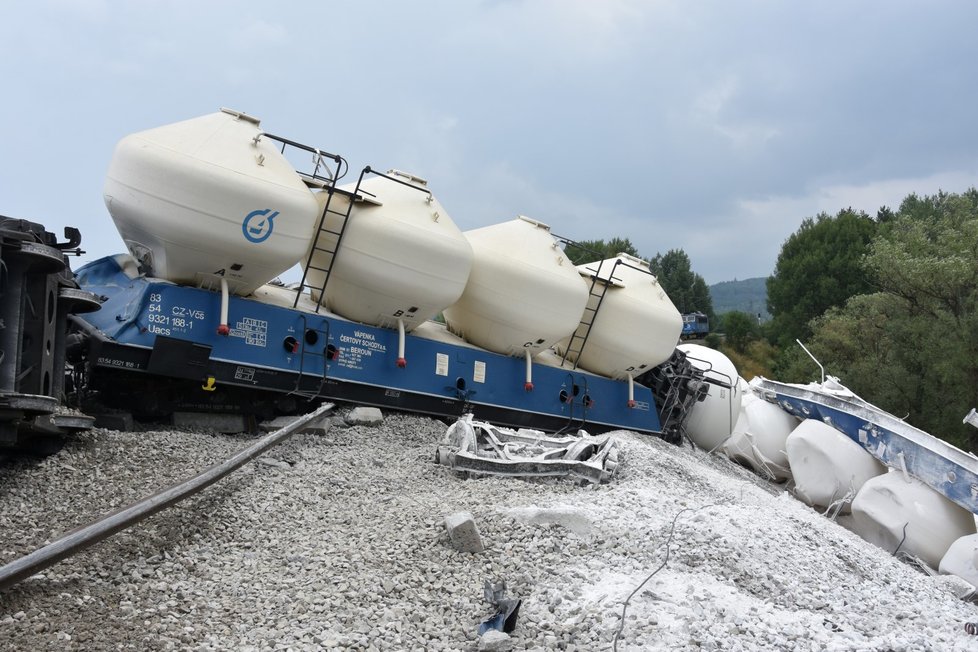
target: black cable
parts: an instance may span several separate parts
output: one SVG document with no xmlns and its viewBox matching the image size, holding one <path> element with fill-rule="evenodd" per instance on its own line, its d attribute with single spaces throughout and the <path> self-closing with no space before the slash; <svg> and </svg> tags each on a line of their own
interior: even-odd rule
<svg viewBox="0 0 978 652">
<path fill-rule="evenodd" d="M 618 648 L 618 641 L 623 630 L 628 605 L 633 596 L 655 575 L 665 567 L 668 561 L 670 554 L 670 546 L 674 533 L 676 523 L 679 516 L 685 512 L 689 511 L 694 512 L 713 507 L 718 506 L 722 503 L 716 503 L 694 508 L 684 508 L 677 512 L 672 521 L 670 527 L 669 534 L 665 543 L 666 551 L 665 557 L 659 566 L 646 577 L 629 595 L 623 604 L 621 619 L 613 640 L 613 651 L 617 652 Z"/>
<path fill-rule="evenodd" d="M 899 551 L 906 539 L 906 532 L 909 521 L 903 526 L 903 536 L 901 540 L 896 548 L 892 554 L 896 556 L 898 551 Z"/>
</svg>

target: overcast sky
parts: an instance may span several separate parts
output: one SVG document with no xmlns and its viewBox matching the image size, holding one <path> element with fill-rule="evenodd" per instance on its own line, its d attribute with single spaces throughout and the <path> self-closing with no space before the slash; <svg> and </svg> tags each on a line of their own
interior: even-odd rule
<svg viewBox="0 0 978 652">
<path fill-rule="evenodd" d="M 225 106 L 257 115 L 268 132 L 342 154 L 355 172 L 364 166 L 404 169 L 424 177 L 461 229 L 477 228 L 525 214 L 574 239 L 629 237 L 644 256 L 682 247 L 708 283 L 770 275 L 782 243 L 806 217 L 850 206 L 874 214 L 881 205 L 895 207 L 908 192 L 962 191 L 978 182 L 978 3 L 969 0 L 770 2 L 753 1 L 507 0 L 416 2 L 255 2 L 244 0 L 33 0 L 4 3 L 0 34 L 0 116 L 5 133 L 0 169 L 0 214 L 40 221 L 59 234 L 66 224 L 81 228 L 88 260 L 125 250 L 102 202 L 102 184 L 115 142 L 129 133 L 201 115 Z"/>
</svg>

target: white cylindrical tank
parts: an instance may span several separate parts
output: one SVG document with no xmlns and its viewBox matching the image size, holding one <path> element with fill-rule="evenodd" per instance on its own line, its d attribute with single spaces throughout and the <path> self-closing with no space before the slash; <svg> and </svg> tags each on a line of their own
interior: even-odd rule
<svg viewBox="0 0 978 652">
<path fill-rule="evenodd" d="M 739 375 L 733 363 L 727 356 L 711 348 L 695 344 L 680 344 L 677 348 L 685 354 L 692 365 L 703 372 L 708 386 L 708 393 L 703 401 L 695 403 L 691 411 L 686 425 L 688 434 L 694 443 L 709 451 L 716 449 L 730 436 L 740 414 L 742 395 Z"/>
<path fill-rule="evenodd" d="M 386 327 L 395 327 L 401 319 L 407 332 L 459 300 L 472 267 L 472 248 L 446 211 L 427 189 L 427 181 L 393 169 L 387 174 L 405 183 L 399 183 L 383 177 L 367 177 L 360 185 L 361 196 L 367 199 L 354 204 L 330 273 L 323 303 L 328 309 L 351 320 Z M 307 271 L 307 284 L 321 288 L 324 273 L 314 268 L 329 267 L 331 255 L 317 250 Z M 344 218 L 332 211 L 345 213 L 349 201 L 344 195 L 334 194 L 325 226 L 333 232 L 340 230 Z M 328 237 L 321 237 L 318 247 L 334 250 Z M 321 205 L 328 195 L 324 192 L 318 195 Z M 355 185 L 342 188 L 352 193 Z"/>
<path fill-rule="evenodd" d="M 973 586 L 978 587 L 978 534 L 972 534 L 956 539 L 940 561 L 939 568 L 940 573 L 956 575 L 969 583 Z"/>
<path fill-rule="evenodd" d="M 105 203 L 128 249 L 150 274 L 176 283 L 214 285 L 224 276 L 232 293 L 244 295 L 298 263 L 307 249 L 318 218 L 318 205 L 313 195 L 276 146 L 261 137 L 258 119 L 224 108 L 217 113 L 129 135 L 118 144 L 112 158 L 104 188 Z"/>
<path fill-rule="evenodd" d="M 575 267 L 567 258 L 550 232 L 549 226 L 520 215 L 512 221 L 464 232 L 474 252 L 473 267 L 461 298 L 443 312 L 448 328 L 471 343 L 495 352 L 510 355 L 536 354 L 571 334 L 578 325 L 587 300 L 588 288 Z"/>
<path fill-rule="evenodd" d="M 761 476 L 776 481 L 784 481 L 791 477 L 786 451 L 786 441 L 788 436 L 798 424 L 798 420 L 777 406 L 755 396 L 749 395 L 743 399 L 743 413 L 738 419 L 731 436 L 724 446 L 724 452 L 733 460 L 750 467 Z"/>
<path fill-rule="evenodd" d="M 814 419 L 806 419 L 793 430 L 786 440 L 788 461 L 795 484 L 795 493 L 798 498 L 809 505 L 827 508 L 840 500 L 840 513 L 848 513 L 853 498 L 866 481 L 887 471 L 885 467 L 860 445 L 831 426 Z"/>
<path fill-rule="evenodd" d="M 976 532 L 974 515 L 913 478 L 908 478 L 902 471 L 893 471 L 867 480 L 852 502 L 853 529 L 859 536 L 891 553 L 904 552 L 917 557 L 933 568 L 938 568 L 943 557 L 955 540 Z"/>
<path fill-rule="evenodd" d="M 583 369 L 612 378 L 623 379 L 630 375 L 637 376 L 669 359 L 676 347 L 682 328 L 682 317 L 650 270 L 648 262 L 621 252 L 613 259 L 577 266 L 589 286 L 596 279 L 581 323 L 575 331 L 575 336 L 558 343 L 558 351 Z M 585 346 L 580 350 L 581 337 L 587 333 Z M 600 305 L 598 295 L 603 294 Z"/>
<path fill-rule="evenodd" d="M 732 460 L 756 471 L 757 461 L 754 457 L 753 445 L 747 434 L 748 426 L 747 407 L 754 401 L 761 400 L 753 392 L 748 384 L 745 390 L 744 384 L 738 383 L 742 391 L 741 398 L 741 405 L 736 422 L 730 436 L 723 445 L 722 449 L 725 455 Z"/>
</svg>

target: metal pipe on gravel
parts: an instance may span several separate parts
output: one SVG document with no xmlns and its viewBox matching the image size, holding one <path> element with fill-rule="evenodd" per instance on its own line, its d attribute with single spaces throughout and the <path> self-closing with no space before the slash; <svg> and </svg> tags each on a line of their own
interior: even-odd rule
<svg viewBox="0 0 978 652">
<path fill-rule="evenodd" d="M 210 467 L 198 475 L 141 500 L 87 525 L 72 531 L 53 542 L 0 568 L 0 590 L 5 589 L 106 538 L 137 523 L 142 520 L 193 495 L 220 480 L 274 446 L 282 442 L 304 426 L 331 411 L 335 405 L 331 403 L 325 403 L 314 411 L 298 418 L 290 424 L 268 435 L 219 464 Z"/>
</svg>

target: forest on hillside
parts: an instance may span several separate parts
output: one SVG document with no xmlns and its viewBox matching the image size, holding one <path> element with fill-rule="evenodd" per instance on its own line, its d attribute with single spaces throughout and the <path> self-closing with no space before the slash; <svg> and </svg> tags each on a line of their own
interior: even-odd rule
<svg viewBox="0 0 978 652">
<path fill-rule="evenodd" d="M 732 311 L 739 311 L 756 316 L 760 315 L 761 320 L 765 321 L 771 317 L 767 309 L 767 293 L 765 276 L 740 280 L 723 281 L 709 286 L 710 293 L 714 310 L 718 315 Z"/>
<path fill-rule="evenodd" d="M 784 382 L 809 382 L 818 379 L 818 367 L 796 342 L 802 341 L 830 373 L 866 400 L 924 430 L 966 450 L 978 451 L 978 431 L 961 420 L 978 402 L 978 190 L 971 188 L 961 194 L 944 192 L 929 196 L 908 195 L 896 210 L 882 206 L 874 216 L 848 208 L 807 218 L 783 243 L 772 275 L 766 279 L 749 279 L 754 286 L 763 281 L 769 320 L 758 320 L 756 310 L 727 309 L 728 304 L 713 303 L 711 291 L 680 248 L 647 259 L 651 270 L 681 312 L 701 311 L 709 315 L 713 333 L 705 342 L 728 355 L 746 380 L 760 374 Z M 586 241 L 564 249 L 575 264 L 610 258 L 621 252 L 640 257 L 628 239 Z"/>
<path fill-rule="evenodd" d="M 874 217 L 850 208 L 805 219 L 798 230 L 784 242 L 773 273 L 766 282 L 771 320 L 760 327 L 744 313 L 726 313 L 722 319 L 738 368 L 750 365 L 783 382 L 807 382 L 817 379 L 819 369 L 795 341 L 801 340 L 830 373 L 866 400 L 924 430 L 967 450 L 978 450 L 978 431 L 961 420 L 978 402 L 978 190 L 972 188 L 960 194 L 943 192 L 930 196 L 908 195 L 895 211 L 883 206 Z"/>
</svg>

